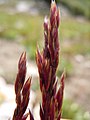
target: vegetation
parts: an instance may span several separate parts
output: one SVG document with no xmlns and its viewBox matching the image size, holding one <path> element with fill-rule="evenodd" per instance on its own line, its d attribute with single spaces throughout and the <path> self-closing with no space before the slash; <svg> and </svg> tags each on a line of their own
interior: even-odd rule
<svg viewBox="0 0 90 120">
<path fill-rule="evenodd" d="M 60 17 L 59 15 L 59 11 L 57 8 L 55 3 L 52 3 L 51 6 L 50 13 L 50 17 L 49 19 L 45 18 L 44 25 L 44 47 L 43 52 L 40 52 L 38 48 L 37 50 L 36 57 L 36 61 L 38 69 L 39 77 L 40 88 L 42 96 L 42 101 L 40 105 L 40 119 L 43 120 L 60 120 L 62 116 L 62 105 L 63 101 L 64 85 L 64 72 L 62 75 L 60 81 L 60 86 L 58 90 L 57 88 L 58 86 L 57 82 L 56 73 L 58 65 L 59 59 L 59 43 L 58 30 Z M 34 120 L 34 118 L 32 114 L 29 109 L 29 113 L 25 114 L 24 114 L 27 108 L 29 100 L 30 88 L 31 82 L 31 78 L 29 78 L 25 83 L 26 69 L 26 53 L 22 53 L 18 65 L 18 72 L 16 78 L 15 85 L 16 103 L 17 105 L 14 112 L 13 119 L 11 120 L 26 120 L 28 115 L 30 115 L 30 120 Z"/>
<path fill-rule="evenodd" d="M 69 7 L 69 11 L 70 10 L 72 14 L 76 15 L 80 15 L 84 16 L 89 19 L 90 19 L 90 1 L 88 0 L 56 0 L 56 2 L 60 3 L 67 7 L 68 9 Z M 49 3 L 50 3 L 51 0 L 44 0 Z"/>
<path fill-rule="evenodd" d="M 27 13 L 28 14 L 21 13 L 23 14 L 11 14 L 4 11 L 0 11 L 0 38 L 13 41 L 17 41 L 24 45 L 26 48 L 28 55 L 29 56 L 31 60 L 35 60 L 35 54 L 37 43 L 39 44 L 40 48 L 42 48 L 43 30 L 43 16 L 31 16 Z M 90 25 L 88 21 L 82 23 L 82 22 L 77 21 L 73 18 L 69 18 L 61 20 L 61 23 L 59 31 L 59 34 L 61 42 L 61 55 L 62 53 L 69 56 L 70 55 L 81 54 L 85 55 L 90 53 L 90 48 L 89 44 L 90 40 Z M 72 66 L 69 59 L 67 58 L 62 62 L 63 61 L 61 59 L 60 63 L 63 62 L 62 63 L 62 67 L 59 67 L 60 71 L 59 69 L 58 74 L 60 74 L 64 67 L 65 66 L 67 70 L 67 74 L 70 74 L 72 70 Z M 66 44 L 67 42 L 68 44 L 68 45 Z M 36 21 L 37 19 L 37 23 Z M 81 44 L 82 42 L 82 46 Z"/>
<path fill-rule="evenodd" d="M 71 19 L 63 20 L 61 22 L 61 26 L 60 30 L 61 36 L 60 34 L 61 38 L 61 39 L 64 45 L 64 42 L 66 42 L 70 43 L 70 46 L 68 46 L 62 47 L 63 50 L 62 51 L 66 53 L 69 53 L 70 55 L 73 54 L 73 55 L 78 53 L 81 54 L 85 54 L 83 55 L 90 53 L 90 49 L 89 45 L 90 39 L 90 33 L 89 35 L 90 31 L 90 26 L 89 22 L 82 22 L 84 23 L 74 20 L 76 19 L 70 18 Z M 82 46 L 81 44 L 82 41 Z"/>
<path fill-rule="evenodd" d="M 35 55 L 35 53 L 37 41 L 38 40 L 40 44 L 40 40 L 42 39 L 42 23 L 43 25 L 42 17 L 38 16 L 31 16 L 28 14 L 16 14 L 12 15 L 5 12 L 0 12 L 0 27 L 1 25 L 0 37 L 4 39 L 11 40 L 11 41 L 14 40 L 18 40 L 24 45 L 25 45 L 29 55 L 31 59 L 34 59 Z M 36 21 L 37 19 L 37 23 Z M 21 42 L 20 40 L 21 38 Z M 30 45 L 31 43 L 31 47 Z"/>
<path fill-rule="evenodd" d="M 43 30 L 43 16 L 32 16 L 27 13 L 28 14 L 20 13 L 10 13 L 4 10 L 5 11 L 1 10 L 4 9 L 0 4 L 0 39 L 4 40 L 4 39 L 13 41 L 17 41 L 24 45 L 30 58 L 30 59 L 35 60 L 35 53 L 37 44 L 37 40 L 40 47 L 41 48 L 42 48 Z M 70 75 L 73 68 L 71 63 L 69 59 L 67 58 L 69 57 L 76 54 L 84 54 L 82 55 L 90 54 L 90 44 L 89 46 L 90 40 L 90 25 L 89 21 L 80 22 L 75 20 L 76 19 L 71 17 L 69 18 L 61 20 L 61 25 L 59 30 L 59 34 L 61 43 L 61 55 L 62 53 L 66 56 L 69 56 L 65 59 L 61 58 L 60 65 L 60 67 L 58 67 L 58 73 L 59 77 L 64 68 L 68 69 L 67 70 L 67 74 Z M 62 0 L 61 3 L 69 8 L 72 13 L 76 14 L 80 14 L 85 16 L 88 18 L 90 18 L 89 7 L 88 7 L 90 4 L 89 0 Z M 89 120 L 87 116 L 88 116 L 88 114 L 83 112 L 78 106 L 70 101 L 66 100 L 65 99 L 63 106 L 63 117 L 66 118 L 66 117 L 71 118 L 75 120 Z M 64 44 L 68 42 L 69 44 L 67 47 L 66 44 Z M 39 88 L 37 87 L 37 85 L 35 89 Z M 0 97 L 1 99 L 1 95 Z M 81 4 L 78 4 L 79 3 Z M 81 5 L 82 4 L 84 5 Z M 67 111 L 69 112 L 66 112 Z"/>
<path fill-rule="evenodd" d="M 89 13 L 90 9 L 90 1 L 88 0 L 60 0 L 61 3 L 69 8 L 72 13 L 76 15 L 82 15 L 89 19 L 90 19 L 90 11 Z"/>
<path fill-rule="evenodd" d="M 72 102 L 72 101 L 65 99 L 63 103 L 62 114 L 63 118 L 67 118 L 73 120 L 89 120 L 90 119 L 90 115 L 89 112 L 84 112 L 77 104 Z"/>
</svg>

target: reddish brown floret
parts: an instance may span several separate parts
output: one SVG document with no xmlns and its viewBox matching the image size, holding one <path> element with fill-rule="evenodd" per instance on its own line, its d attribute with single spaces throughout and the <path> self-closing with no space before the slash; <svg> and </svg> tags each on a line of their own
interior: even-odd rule
<svg viewBox="0 0 90 120">
<path fill-rule="evenodd" d="M 24 114 L 26 110 L 28 105 L 30 92 L 31 78 L 27 78 L 29 79 L 25 82 L 26 70 L 26 54 L 27 53 L 23 52 L 20 58 L 18 66 L 18 71 L 15 83 L 15 87 L 16 101 L 17 106 L 16 107 L 15 112 L 14 110 L 13 120 L 26 120 L 29 114 L 30 113 L 28 113 L 24 115 Z"/>
<path fill-rule="evenodd" d="M 59 62 L 59 46 L 58 30 L 60 18 L 59 10 L 56 5 L 54 0 L 51 5 L 50 14 L 50 18 L 45 17 L 44 26 L 44 48 L 42 52 L 39 51 L 39 49 L 37 49 L 36 57 L 36 61 L 38 69 L 39 75 L 40 84 L 40 88 L 42 95 L 42 102 L 40 106 L 40 120 L 60 120 L 62 116 L 61 117 L 62 109 L 63 98 L 64 88 L 64 72 L 62 75 L 60 81 L 60 86 L 58 90 L 57 91 L 58 80 L 56 77 L 56 73 Z M 31 78 L 27 78 L 29 79 L 25 82 L 26 70 L 26 54 L 27 53 L 23 52 L 20 58 L 18 66 L 18 71 L 15 83 L 16 104 L 16 108 L 14 112 L 13 119 L 11 120 L 26 120 L 29 114 L 30 118 L 30 120 L 34 120 L 34 118 L 30 110 L 29 109 L 29 113 L 24 114 L 26 110 L 28 105 L 30 92 Z"/>
<path fill-rule="evenodd" d="M 64 82 L 64 74 L 62 75 L 61 80 L 61 86 L 57 92 L 57 85 L 56 72 L 59 61 L 59 45 L 58 30 L 60 18 L 59 14 L 59 10 L 56 6 L 55 2 L 53 1 L 51 5 L 50 14 L 50 20 L 46 17 L 45 16 L 44 27 L 44 40 L 45 42 L 43 52 L 40 53 L 40 52 L 37 48 L 36 61 L 38 68 L 40 80 L 40 87 L 42 94 L 42 103 L 40 107 L 40 116 L 41 120 L 60 120 L 61 116 L 61 111 L 63 98 Z"/>
</svg>

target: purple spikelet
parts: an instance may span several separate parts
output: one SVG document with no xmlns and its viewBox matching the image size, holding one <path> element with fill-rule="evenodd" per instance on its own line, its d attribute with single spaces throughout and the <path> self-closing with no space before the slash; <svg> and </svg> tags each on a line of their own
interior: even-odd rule
<svg viewBox="0 0 90 120">
<path fill-rule="evenodd" d="M 58 31 L 59 23 L 60 19 L 59 10 L 56 5 L 54 0 L 51 5 L 50 14 L 50 18 L 49 20 L 46 16 L 44 22 L 44 48 L 42 52 L 41 52 L 37 49 L 36 57 L 36 61 L 38 68 L 40 83 L 40 89 L 42 93 L 42 103 L 40 107 L 40 116 L 41 120 L 60 120 L 61 116 L 61 111 L 63 99 L 64 83 L 64 73 L 62 74 L 61 79 L 61 85 L 57 92 L 57 88 L 56 71 L 58 66 L 59 60 L 59 44 Z"/>
</svg>

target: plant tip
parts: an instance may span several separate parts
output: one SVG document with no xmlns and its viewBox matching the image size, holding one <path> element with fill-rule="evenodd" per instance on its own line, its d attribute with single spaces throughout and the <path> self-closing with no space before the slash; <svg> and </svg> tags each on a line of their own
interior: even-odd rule
<svg viewBox="0 0 90 120">
<path fill-rule="evenodd" d="M 55 0 L 52 0 L 52 3 L 55 3 Z"/>
</svg>

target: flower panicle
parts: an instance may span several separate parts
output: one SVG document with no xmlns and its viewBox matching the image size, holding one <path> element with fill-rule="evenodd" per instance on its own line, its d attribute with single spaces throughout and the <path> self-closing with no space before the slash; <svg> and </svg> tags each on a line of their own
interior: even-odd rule
<svg viewBox="0 0 90 120">
<path fill-rule="evenodd" d="M 22 88 L 25 80 L 26 72 L 26 52 L 23 52 L 21 55 L 20 59 L 19 60 L 18 67 L 18 71 L 15 83 L 15 94 L 16 94 L 21 91 Z"/>
<path fill-rule="evenodd" d="M 18 71 L 15 83 L 15 87 L 16 101 L 16 107 L 14 112 L 13 119 L 11 120 L 26 120 L 29 114 L 29 113 L 24 114 L 26 113 L 25 112 L 27 108 L 29 100 L 30 92 L 31 81 L 31 77 L 28 78 L 26 82 L 25 83 L 26 71 L 26 52 L 23 52 L 19 60 L 18 67 Z"/>
<path fill-rule="evenodd" d="M 42 95 L 42 102 L 40 106 L 40 120 L 61 120 L 62 114 L 62 108 L 64 89 L 64 84 L 65 74 L 63 73 L 60 80 L 60 85 L 61 85 L 57 91 L 58 81 L 58 80 L 56 76 L 56 73 L 59 62 L 59 55 L 60 47 L 59 43 L 58 30 L 60 22 L 60 14 L 59 10 L 56 5 L 55 0 L 52 0 L 49 19 L 46 17 L 45 16 L 44 23 L 44 48 L 42 52 L 41 53 L 37 47 L 36 58 L 36 63 L 38 68 L 40 84 L 40 88 Z M 15 83 L 16 104 L 16 106 L 12 120 L 26 120 L 29 114 L 30 118 L 30 120 L 34 120 L 34 118 L 30 110 L 29 111 L 28 113 L 25 113 L 26 110 L 28 105 L 30 92 L 31 81 L 31 77 L 29 77 L 27 81 L 25 81 L 26 73 L 26 52 L 23 52 L 20 58 L 18 65 L 18 71 Z"/>
<path fill-rule="evenodd" d="M 56 5 L 55 1 L 52 1 L 51 5 L 50 14 L 50 18 L 45 17 L 44 22 L 44 48 L 42 52 L 39 51 L 39 49 L 37 49 L 36 57 L 36 61 L 38 69 L 40 82 L 40 88 L 42 95 L 42 104 L 40 106 L 40 116 L 41 120 L 60 120 L 61 116 L 61 111 L 63 98 L 64 84 L 64 72 L 61 77 L 61 81 L 60 83 L 61 85 L 57 92 L 57 82 L 58 82 L 56 78 L 56 73 L 59 61 L 59 52 L 60 48 L 58 34 L 58 30 L 60 22 L 60 14 L 59 10 Z"/>
</svg>

